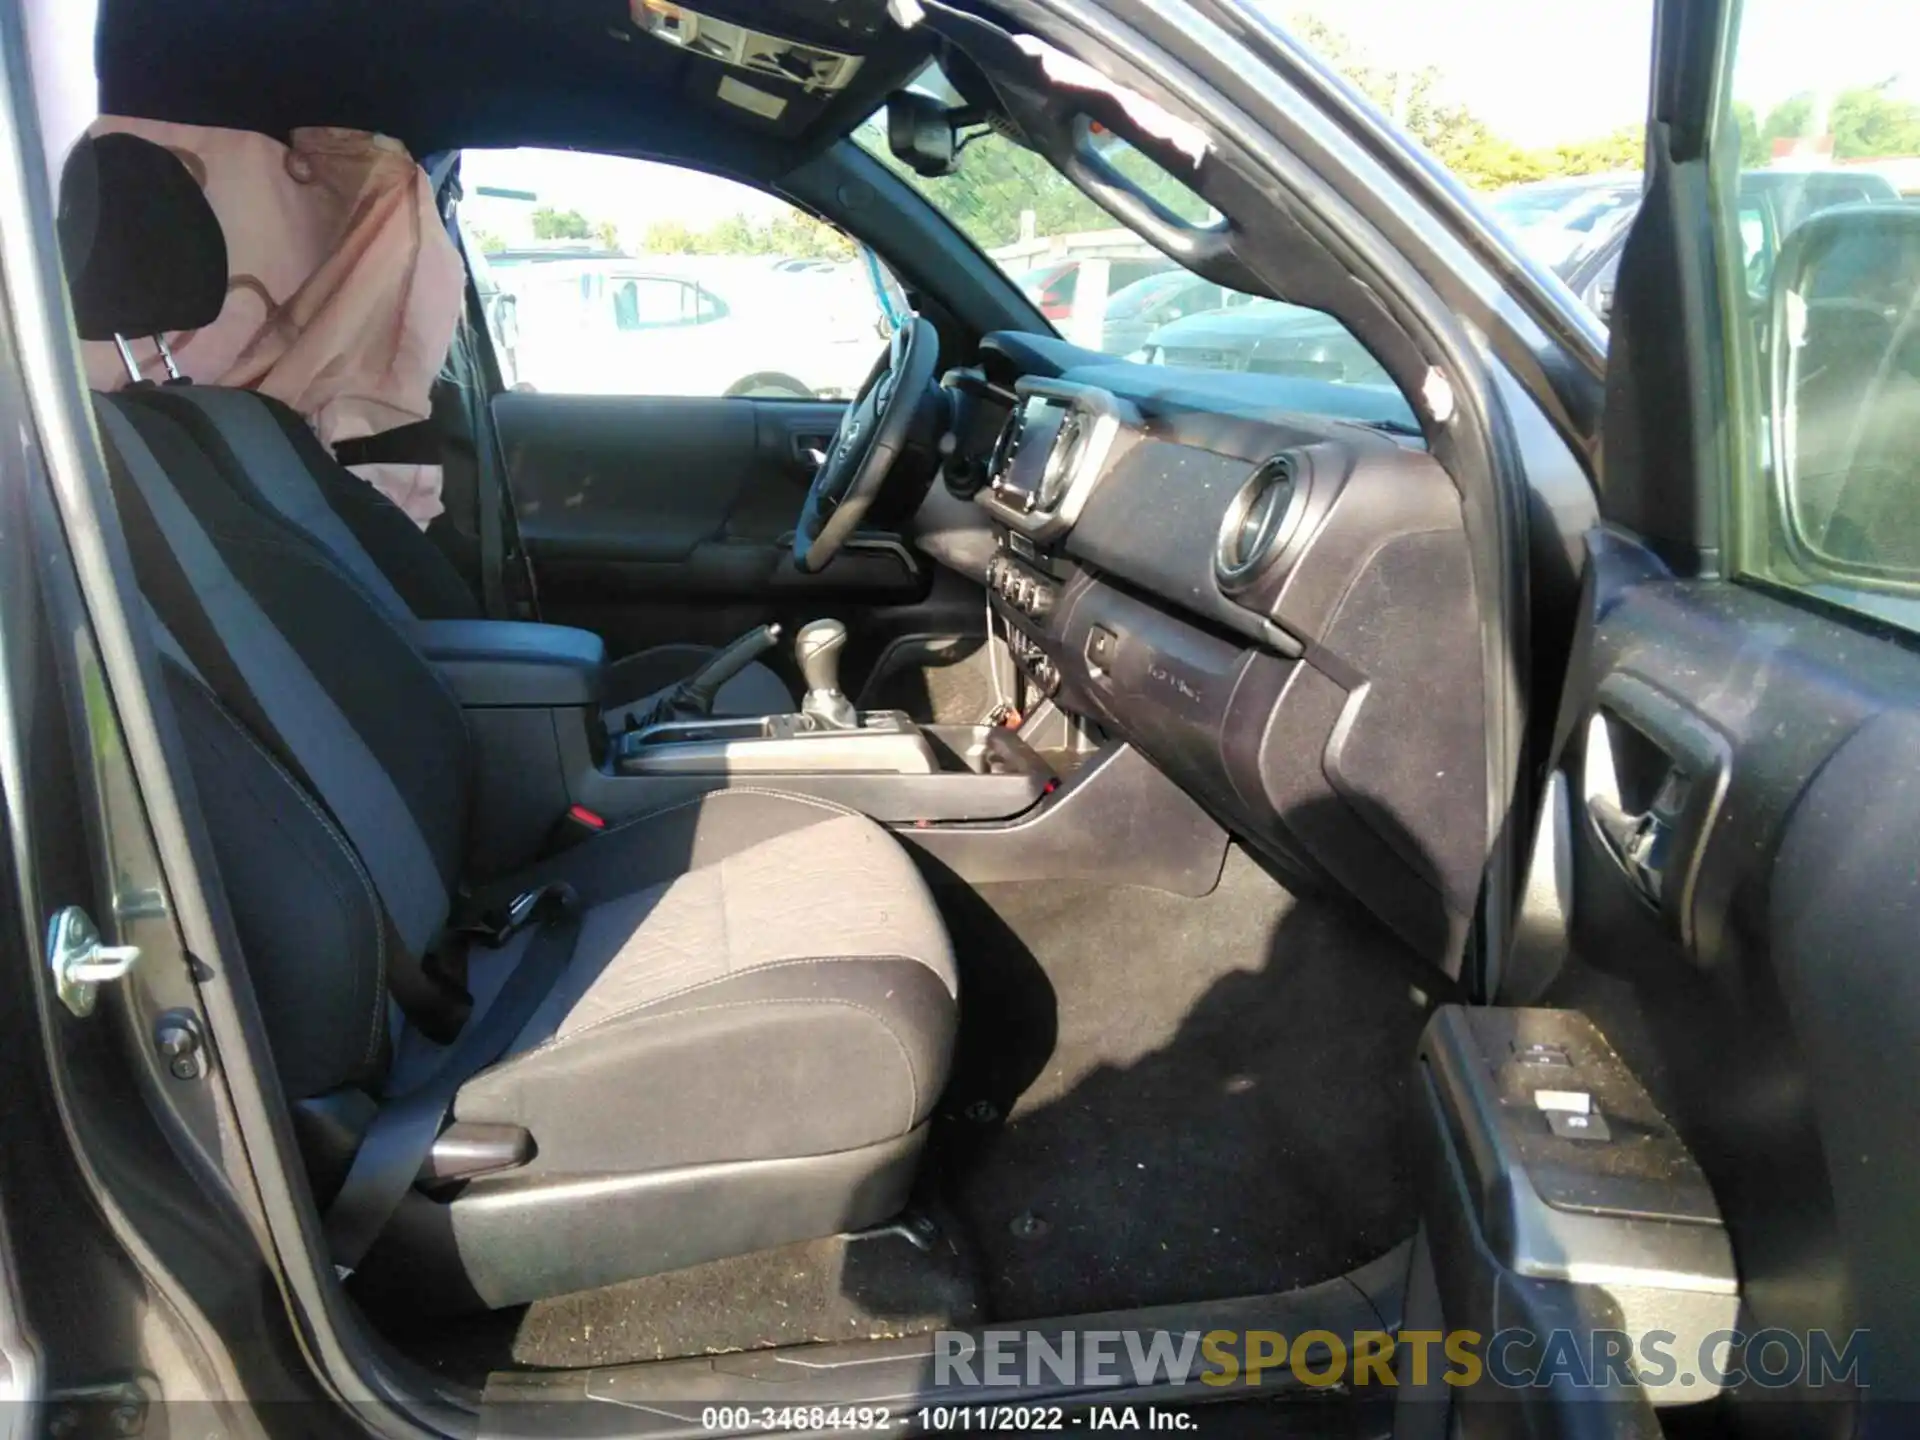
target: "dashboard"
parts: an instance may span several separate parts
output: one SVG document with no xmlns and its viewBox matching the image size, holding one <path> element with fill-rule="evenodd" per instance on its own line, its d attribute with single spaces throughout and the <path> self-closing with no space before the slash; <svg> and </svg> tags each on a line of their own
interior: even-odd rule
<svg viewBox="0 0 1920 1440">
<path fill-rule="evenodd" d="M 1479 617 L 1457 488 L 1411 428 L 1399 394 L 1283 378 L 1186 372 L 1113 360 L 1048 338 L 1001 332 L 984 338 L 975 365 L 947 375 L 953 420 L 943 469 L 950 492 L 984 512 L 993 541 L 978 572 L 1022 674 L 1061 709 L 1127 741 L 1296 883 L 1335 885 L 1365 905 L 1429 960 L 1453 956 L 1469 924 L 1487 851 Z"/>
</svg>

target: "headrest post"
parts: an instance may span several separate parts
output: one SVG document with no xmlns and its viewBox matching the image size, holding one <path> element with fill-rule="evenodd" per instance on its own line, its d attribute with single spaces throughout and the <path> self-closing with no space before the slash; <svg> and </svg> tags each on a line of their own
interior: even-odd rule
<svg viewBox="0 0 1920 1440">
<path fill-rule="evenodd" d="M 130 380 L 137 383 L 143 378 L 136 362 L 130 345 L 123 335 L 115 332 L 113 339 L 128 373 Z"/>
<path fill-rule="evenodd" d="M 166 372 L 170 378 L 176 380 L 180 379 L 181 375 L 163 335 L 155 334 L 152 338 L 158 352 L 163 361 Z"/>
</svg>

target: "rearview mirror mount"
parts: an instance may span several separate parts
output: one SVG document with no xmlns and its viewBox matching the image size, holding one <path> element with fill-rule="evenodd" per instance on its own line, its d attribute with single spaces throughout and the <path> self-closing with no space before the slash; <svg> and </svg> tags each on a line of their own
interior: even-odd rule
<svg viewBox="0 0 1920 1440">
<path fill-rule="evenodd" d="M 935 177 L 951 174 L 955 167 L 958 151 L 954 114 L 933 97 L 916 92 L 903 90 L 893 94 L 887 101 L 887 130 L 889 149 L 898 160 L 923 177 Z"/>
</svg>

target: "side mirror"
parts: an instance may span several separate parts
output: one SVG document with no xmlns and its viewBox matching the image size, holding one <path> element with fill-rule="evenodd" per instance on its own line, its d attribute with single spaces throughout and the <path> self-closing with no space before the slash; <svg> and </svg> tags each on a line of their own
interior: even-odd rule
<svg viewBox="0 0 1920 1440">
<path fill-rule="evenodd" d="M 951 173 L 955 167 L 957 152 L 954 116 L 937 99 L 917 92 L 902 90 L 891 95 L 887 102 L 887 130 L 889 147 L 893 155 L 917 174 L 926 177 L 937 177 Z"/>
<path fill-rule="evenodd" d="M 1887 202 L 1841 206 L 1814 215 L 1790 232 L 1772 268 L 1766 308 L 1769 417 L 1783 539 L 1796 562 L 1810 573 L 1884 587 L 1920 587 L 1920 455 L 1912 440 L 1920 425 L 1920 203 Z"/>
</svg>

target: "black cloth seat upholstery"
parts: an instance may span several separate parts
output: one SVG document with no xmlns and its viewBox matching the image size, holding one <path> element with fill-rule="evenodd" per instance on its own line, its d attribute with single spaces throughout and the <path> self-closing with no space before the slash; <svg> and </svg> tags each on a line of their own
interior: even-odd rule
<svg viewBox="0 0 1920 1440">
<path fill-rule="evenodd" d="M 491 888 L 507 894 L 564 879 L 585 906 L 573 955 L 507 1053 L 461 1086 L 451 1119 L 523 1128 L 533 1138 L 530 1162 L 444 1191 L 413 1190 L 360 1271 L 363 1284 L 396 1287 L 421 1306 L 507 1305 L 881 1221 L 903 1205 L 949 1061 L 958 1010 L 954 958 L 930 893 L 901 845 L 866 817 L 812 799 L 735 789 L 633 820 Z M 136 577 L 149 606 L 159 662 L 280 1082 L 298 1117 L 343 1096 L 395 1095 L 434 1064 L 439 1048 L 404 1020 L 390 992 L 441 938 L 456 907 L 476 763 L 458 702 L 414 646 L 407 626 L 299 525 L 243 498 L 175 413 L 127 394 L 95 398 L 98 428 Z M 482 1014 L 531 943 L 529 929 L 498 949 L 472 948 L 466 983 Z"/>
<path fill-rule="evenodd" d="M 393 613 L 422 620 L 478 619 L 483 613 L 477 597 L 441 548 L 389 499 L 343 466 L 289 406 L 254 392 L 201 386 L 141 386 L 124 392 L 129 398 L 164 408 L 187 428 L 244 498 L 300 528 Z M 195 328 L 218 317 L 227 287 L 227 250 L 218 222 L 186 167 L 164 148 L 130 134 L 111 134 L 81 141 L 63 175 L 60 233 L 79 334 L 90 341 Z M 608 665 L 603 687 L 609 727 L 618 730 L 638 703 L 692 674 L 716 652 L 711 646 L 676 642 L 639 651 Z M 793 693 L 770 668 L 755 662 L 723 687 L 715 699 L 715 713 L 733 715 L 784 713 L 797 709 Z"/>
</svg>

